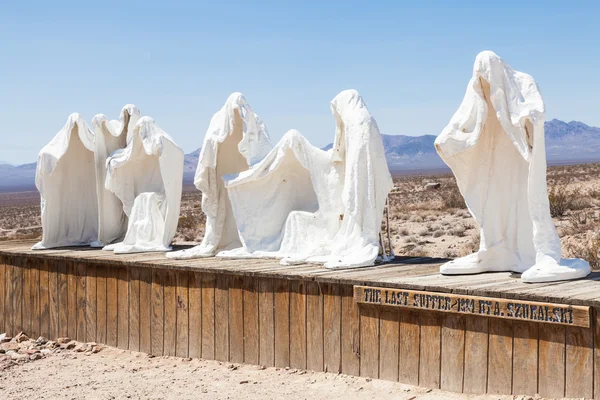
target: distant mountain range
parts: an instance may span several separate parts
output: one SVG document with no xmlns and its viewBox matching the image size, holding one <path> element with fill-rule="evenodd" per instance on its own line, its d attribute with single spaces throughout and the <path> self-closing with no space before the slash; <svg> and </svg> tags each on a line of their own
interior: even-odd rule
<svg viewBox="0 0 600 400">
<path fill-rule="evenodd" d="M 592 127 L 577 121 L 565 122 L 555 119 L 545 123 L 547 158 L 549 164 L 563 164 L 583 162 L 600 162 L 600 128 Z M 391 171 L 395 173 L 417 173 L 421 171 L 433 171 L 447 168 L 436 152 L 433 144 L 436 136 L 432 135 L 412 136 L 383 134 L 383 140 L 388 164 Z M 25 164 L 17 166 L 0 163 L 0 191 L 33 189 L 36 163 Z M 184 181 L 192 181 L 195 172 L 200 150 L 199 149 L 185 155 L 184 166 Z M 331 148 L 331 143 L 324 150 Z"/>
</svg>

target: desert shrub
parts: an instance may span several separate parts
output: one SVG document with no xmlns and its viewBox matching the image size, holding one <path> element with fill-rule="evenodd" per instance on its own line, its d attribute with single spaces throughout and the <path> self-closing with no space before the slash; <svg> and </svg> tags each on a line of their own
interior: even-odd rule
<svg viewBox="0 0 600 400">
<path fill-rule="evenodd" d="M 473 253 L 479 250 L 480 243 L 480 239 L 479 235 L 476 236 L 471 238 L 468 242 L 464 244 L 460 250 L 460 254 L 461 256 L 465 256 Z"/>
<path fill-rule="evenodd" d="M 443 257 L 446 258 L 456 258 L 457 256 L 456 252 L 452 250 L 445 250 L 443 254 Z"/>
<path fill-rule="evenodd" d="M 568 210 L 578 210 L 584 208 L 583 199 L 581 198 L 579 189 L 568 190 L 565 185 L 556 185 L 551 187 L 548 194 L 550 206 L 550 212 L 552 217 L 563 217 Z"/>
<path fill-rule="evenodd" d="M 464 237 L 466 233 L 466 229 L 463 225 L 459 224 L 448 232 L 450 235 L 460 237 Z"/>
<path fill-rule="evenodd" d="M 592 239 L 586 242 L 579 244 L 575 245 L 571 245 L 567 248 L 570 257 L 581 258 L 589 262 L 592 270 L 600 270 L 600 259 L 599 255 L 600 247 L 600 237 L 597 236 Z"/>
<path fill-rule="evenodd" d="M 442 210 L 453 209 L 463 209 L 467 208 L 463 198 L 457 187 L 447 191 L 441 196 Z"/>
<path fill-rule="evenodd" d="M 181 229 L 193 229 L 197 227 L 199 223 L 199 219 L 192 215 L 183 215 L 179 217 L 178 227 Z"/>
<path fill-rule="evenodd" d="M 441 230 L 437 230 L 433 232 L 433 237 L 436 238 L 443 236 L 444 234 L 443 230 L 439 229 Z"/>
</svg>

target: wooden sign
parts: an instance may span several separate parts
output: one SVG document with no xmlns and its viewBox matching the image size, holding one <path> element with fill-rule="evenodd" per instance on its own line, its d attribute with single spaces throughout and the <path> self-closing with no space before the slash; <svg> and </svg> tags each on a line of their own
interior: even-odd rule
<svg viewBox="0 0 600 400">
<path fill-rule="evenodd" d="M 375 287 L 354 286 L 354 300 L 358 303 L 408 308 L 413 309 L 455 313 L 472 315 L 557 324 L 590 328 L 590 312 L 588 306 L 580 306 L 515 300 L 500 298 L 492 298 L 442 293 Z"/>
</svg>

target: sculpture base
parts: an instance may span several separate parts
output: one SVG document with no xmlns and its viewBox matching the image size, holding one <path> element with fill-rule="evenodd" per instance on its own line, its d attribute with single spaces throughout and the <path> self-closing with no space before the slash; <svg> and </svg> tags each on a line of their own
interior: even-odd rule
<svg viewBox="0 0 600 400">
<path fill-rule="evenodd" d="M 225 362 L 332 372 L 394 381 L 455 392 L 555 397 L 600 398 L 597 375 L 600 370 L 600 335 L 593 334 L 600 328 L 600 272 L 594 272 L 586 279 L 572 282 L 526 284 L 515 274 L 505 272 L 448 277 L 438 273 L 443 259 L 397 257 L 390 263 L 373 267 L 333 271 L 317 265 L 282 266 L 278 260 L 239 260 L 216 258 L 186 261 L 167 259 L 163 253 L 117 255 L 90 247 L 29 251 L 33 241 L 0 242 L 0 331 L 14 336 L 21 330 L 31 337 L 68 337 L 156 355 L 214 359 Z M 555 315 L 569 315 L 569 306 L 589 306 L 587 326 L 568 326 Z M 366 285 L 369 304 L 356 300 L 354 288 Z M 522 307 L 537 302 L 536 309 Z"/>
</svg>

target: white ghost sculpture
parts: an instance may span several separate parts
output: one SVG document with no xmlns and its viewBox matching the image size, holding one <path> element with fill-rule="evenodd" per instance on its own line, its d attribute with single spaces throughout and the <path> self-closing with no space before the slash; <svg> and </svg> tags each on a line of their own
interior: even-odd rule
<svg viewBox="0 0 600 400">
<path fill-rule="evenodd" d="M 231 206 L 222 177 L 228 174 L 234 174 L 248 169 L 252 165 L 264 158 L 272 148 L 267 129 L 259 117 L 252 109 L 241 93 L 232 93 L 224 105 L 212 118 L 203 142 L 193 183 L 202 193 L 202 209 L 206 216 L 205 233 L 201 244 L 190 249 L 166 254 L 170 258 L 184 259 L 215 256 L 220 250 L 238 248 L 241 244 Z"/>
<path fill-rule="evenodd" d="M 123 241 L 106 246 L 104 250 L 112 250 L 116 253 L 128 253 L 172 250 L 170 244 L 176 232 L 180 209 L 183 173 L 184 153 L 175 143 L 172 138 L 159 128 L 152 118 L 141 117 L 131 132 L 131 136 L 125 149 L 118 150 L 106 161 L 108 166 L 105 187 L 119 199 L 128 218 L 127 232 Z"/>
<path fill-rule="evenodd" d="M 79 246 L 88 245 L 97 239 L 98 227 L 98 215 L 96 185 L 96 172 L 94 160 L 94 136 L 83 119 L 79 114 L 75 113 L 69 116 L 66 124 L 46 146 L 39 153 L 35 180 L 36 186 L 41 196 L 41 214 L 43 234 L 42 240 L 33 246 L 34 250 L 65 246 Z"/>
<path fill-rule="evenodd" d="M 514 70 L 493 52 L 485 51 L 477 55 L 471 79 L 462 103 L 450 122 L 435 141 L 436 150 L 453 172 L 470 212 L 480 227 L 480 247 L 477 252 L 442 265 L 440 271 L 444 274 L 468 274 L 492 271 L 513 271 L 521 274 L 523 282 L 543 282 L 575 279 L 584 277 L 590 273 L 589 263 L 581 259 L 562 259 L 560 241 L 550 214 L 546 180 L 546 161 L 544 137 L 545 106 L 536 83 L 531 76 Z"/>
<path fill-rule="evenodd" d="M 97 114 L 92 121 L 94 132 L 95 141 L 94 145 L 98 202 L 98 239 L 92 243 L 92 247 L 101 247 L 123 239 L 127 228 L 127 217 L 124 212 L 122 203 L 115 194 L 104 187 L 107 173 L 107 161 L 110 155 L 116 151 L 125 148 L 132 137 L 133 128 L 141 117 L 141 113 L 135 105 L 129 104 L 122 108 L 119 120 L 108 120 L 104 114 Z"/>
<path fill-rule="evenodd" d="M 236 175 L 224 175 L 224 188 L 228 194 L 227 211 L 228 218 L 237 228 L 237 238 L 242 246 L 229 250 L 222 246 L 215 249 L 220 257 L 269 257 L 282 258 L 282 263 L 316 262 L 331 268 L 349 268 L 373 265 L 379 254 L 379 236 L 386 198 L 393 185 L 386 161 L 382 140 L 375 121 L 358 93 L 352 90 L 341 92 L 330 104 L 337 126 L 333 149 L 324 151 L 311 145 L 299 132 L 291 129 L 263 159 Z M 235 143 L 244 141 L 238 137 L 229 148 L 228 158 L 235 157 Z M 187 256 L 193 249 L 180 254 L 172 253 L 170 257 L 178 258 Z M 227 246 L 234 247 L 236 240 Z"/>
</svg>

